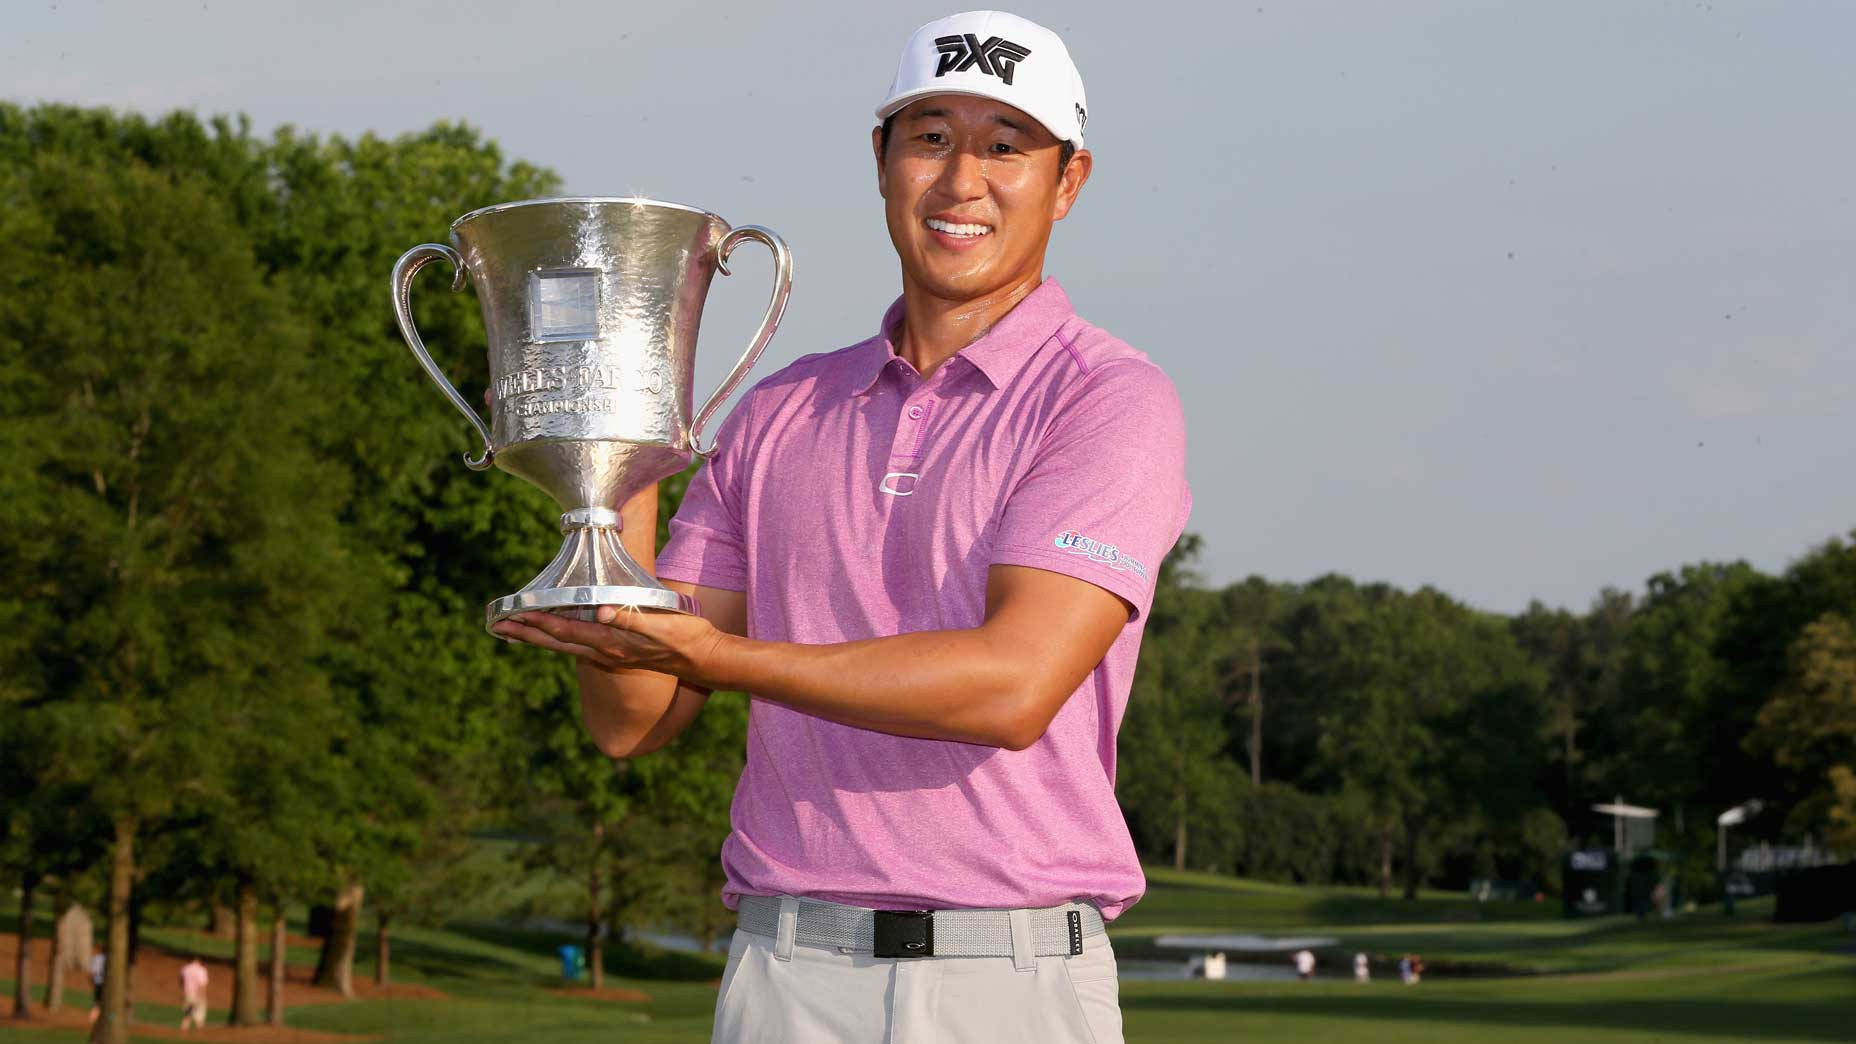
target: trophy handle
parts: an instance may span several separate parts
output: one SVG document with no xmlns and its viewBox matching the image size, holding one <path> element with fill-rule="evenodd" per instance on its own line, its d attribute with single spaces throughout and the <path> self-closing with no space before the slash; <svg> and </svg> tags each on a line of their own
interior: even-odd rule
<svg viewBox="0 0 1856 1044">
<path fill-rule="evenodd" d="M 689 436 L 692 450 L 699 457 L 707 459 L 718 450 L 716 444 L 704 449 L 700 444 L 701 434 L 716 410 L 738 386 L 757 361 L 779 324 L 790 293 L 792 280 L 792 262 L 790 250 L 781 238 L 771 230 L 758 225 L 744 225 L 735 228 L 725 235 L 716 248 L 716 266 L 721 275 L 728 275 L 727 259 L 741 242 L 751 240 L 766 245 L 774 255 L 775 267 L 773 293 L 763 319 L 750 344 L 729 375 L 699 410 Z"/>
<path fill-rule="evenodd" d="M 395 264 L 392 275 L 395 313 L 399 328 L 410 349 L 426 373 L 450 401 L 471 423 L 483 440 L 484 451 L 474 459 L 467 455 L 463 460 L 471 470 L 485 470 L 491 466 L 493 451 L 489 429 L 433 361 L 416 329 L 410 306 L 410 286 L 418 271 L 428 263 L 442 258 L 454 268 L 453 293 L 463 288 L 466 272 L 460 256 L 451 246 L 429 243 L 414 247 L 403 254 Z"/>
</svg>

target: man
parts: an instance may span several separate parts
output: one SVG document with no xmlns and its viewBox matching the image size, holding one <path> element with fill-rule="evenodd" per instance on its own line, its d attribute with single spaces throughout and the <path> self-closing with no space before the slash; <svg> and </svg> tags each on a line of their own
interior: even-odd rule
<svg viewBox="0 0 1856 1044">
<path fill-rule="evenodd" d="M 204 1028 L 208 1014 L 207 993 L 209 974 L 207 968 L 196 954 L 181 968 L 179 974 L 183 1003 L 183 1016 L 180 1029 Z"/>
<path fill-rule="evenodd" d="M 99 1018 L 104 1004 L 107 962 L 107 955 L 104 950 L 98 949 L 93 951 L 89 961 L 88 971 L 93 987 L 93 1003 L 88 1014 L 89 1023 L 94 1025 Z"/>
<path fill-rule="evenodd" d="M 209 982 L 209 971 L 196 955 L 180 968 L 179 975 L 183 1004 L 183 1015 L 180 1025 L 181 1030 L 205 1027 L 207 1015 L 207 989 Z"/>
<path fill-rule="evenodd" d="M 1121 1040 L 1116 967 L 1102 924 L 1139 898 L 1145 882 L 1113 792 L 1116 743 L 1157 567 L 1182 531 L 1190 500 L 1183 473 L 1184 423 L 1172 384 L 1143 355 L 1079 318 L 1042 266 L 1053 223 L 1068 214 L 1091 173 L 1082 82 L 1057 35 L 1008 13 L 972 12 L 929 23 L 911 38 L 871 135 L 878 185 L 904 288 L 870 340 L 799 360 L 749 391 L 723 428 L 720 453 L 694 478 L 661 556 L 654 553 L 655 493 L 644 492 L 621 509 L 627 549 L 670 587 L 700 599 L 701 617 L 602 609 L 597 624 L 532 613 L 497 626 L 498 634 L 577 656 L 585 723 L 606 754 L 630 758 L 670 743 L 717 688 L 752 693 L 747 755 L 722 856 L 739 922 L 717 1003 L 717 1041 Z"/>
</svg>

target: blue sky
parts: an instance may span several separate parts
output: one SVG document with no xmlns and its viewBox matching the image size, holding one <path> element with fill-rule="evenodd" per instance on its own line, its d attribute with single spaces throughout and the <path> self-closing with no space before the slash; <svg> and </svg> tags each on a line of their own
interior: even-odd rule
<svg viewBox="0 0 1856 1044">
<path fill-rule="evenodd" d="M 1648 2 L 1138 5 L 1072 0 L 1013 8 L 1063 33 L 1088 86 L 1096 174 L 1054 239 L 1048 266 L 1087 317 L 1152 355 L 1179 384 L 1190 425 L 1189 471 L 1209 579 L 1307 579 L 1331 570 L 1408 586 L 1431 583 L 1481 607 L 1512 612 L 1532 600 L 1580 608 L 1604 585 L 1637 588 L 1650 573 L 1694 560 L 1744 558 L 1772 570 L 1856 522 L 1856 69 L 1856 4 Z M 0 98 L 249 114 L 257 127 L 394 135 L 445 118 L 471 121 L 517 156 L 557 169 L 575 194 L 652 194 L 776 228 L 792 243 L 798 273 L 789 314 L 762 367 L 866 337 L 900 284 L 874 189 L 866 132 L 908 32 L 955 7 L 853 4 L 387 3 L 140 3 L 31 0 L 11 6 L 0 32 Z M 732 363 L 764 303 L 768 265 L 756 256 L 713 290 L 699 367 L 704 390 Z"/>
</svg>

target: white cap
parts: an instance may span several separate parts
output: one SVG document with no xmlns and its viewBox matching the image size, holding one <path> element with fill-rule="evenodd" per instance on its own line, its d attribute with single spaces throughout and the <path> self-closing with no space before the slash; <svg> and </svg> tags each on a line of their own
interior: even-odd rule
<svg viewBox="0 0 1856 1044">
<path fill-rule="evenodd" d="M 1012 106 L 1032 117 L 1059 139 L 1083 148 L 1087 110 L 1082 80 L 1061 38 L 1051 31 L 1017 15 L 995 11 L 975 11 L 952 15 L 929 23 L 916 30 L 904 48 L 893 83 L 875 117 L 882 121 L 919 97 L 944 94 L 961 94 L 990 98 Z"/>
</svg>

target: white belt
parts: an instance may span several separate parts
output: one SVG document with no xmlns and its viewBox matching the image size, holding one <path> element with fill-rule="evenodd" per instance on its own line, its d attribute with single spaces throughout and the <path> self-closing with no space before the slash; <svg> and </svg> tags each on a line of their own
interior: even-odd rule
<svg viewBox="0 0 1856 1044">
<path fill-rule="evenodd" d="M 882 911 L 800 898 L 792 938 L 797 943 L 889 957 L 1013 957 L 1013 911 L 1002 909 L 949 909 L 930 911 Z M 1076 902 L 1021 912 L 1028 915 L 1031 946 L 1037 956 L 1080 955 L 1085 939 L 1105 934 L 1106 926 L 1098 910 L 1088 903 Z M 778 938 L 781 897 L 745 896 L 738 897 L 738 928 L 768 938 Z"/>
</svg>

